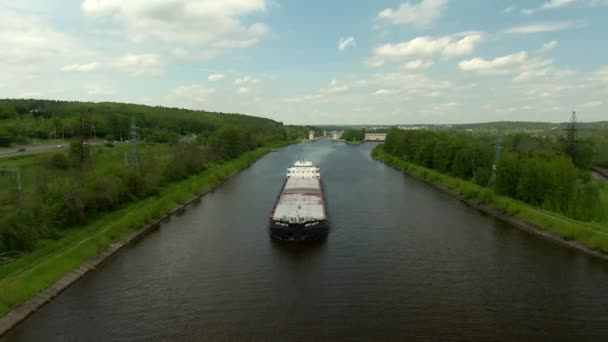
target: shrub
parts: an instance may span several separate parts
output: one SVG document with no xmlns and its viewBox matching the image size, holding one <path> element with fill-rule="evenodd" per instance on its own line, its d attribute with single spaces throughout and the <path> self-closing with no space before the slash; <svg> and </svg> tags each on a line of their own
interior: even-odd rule
<svg viewBox="0 0 608 342">
<path fill-rule="evenodd" d="M 47 159 L 45 164 L 47 168 L 51 169 L 60 170 L 65 170 L 69 168 L 70 166 L 70 161 L 67 156 L 63 153 L 56 153 L 51 156 Z"/>
</svg>

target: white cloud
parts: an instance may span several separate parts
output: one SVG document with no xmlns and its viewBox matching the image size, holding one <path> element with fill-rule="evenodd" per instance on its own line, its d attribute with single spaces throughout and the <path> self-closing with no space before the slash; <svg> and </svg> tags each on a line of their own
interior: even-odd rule
<svg viewBox="0 0 608 342">
<path fill-rule="evenodd" d="M 0 63 L 15 63 L 19 64 L 30 63 L 38 63 L 52 59 L 64 58 L 67 56 L 82 55 L 84 49 L 71 38 L 67 35 L 58 31 L 46 23 L 39 17 L 28 13 L 24 13 L 5 7 L 0 7 Z"/>
<path fill-rule="evenodd" d="M 95 96 L 106 95 L 111 95 L 115 94 L 115 90 L 112 87 L 105 85 L 91 84 L 93 85 L 88 85 L 85 87 L 87 94 Z"/>
<path fill-rule="evenodd" d="M 429 109 L 434 112 L 441 112 L 453 110 L 455 108 L 460 106 L 460 103 L 453 101 L 450 102 L 435 104 L 430 107 Z"/>
<path fill-rule="evenodd" d="M 234 84 L 237 85 L 242 85 L 255 84 L 259 83 L 259 80 L 250 76 L 243 76 L 245 77 L 237 78 L 234 82 Z"/>
<path fill-rule="evenodd" d="M 580 107 L 583 108 L 595 108 L 603 105 L 603 102 L 598 100 L 594 100 L 596 101 L 592 101 L 585 103 L 581 104 Z"/>
<path fill-rule="evenodd" d="M 550 1 L 543 3 L 541 6 L 542 9 L 553 9 L 567 6 L 575 2 L 577 0 L 550 0 Z"/>
<path fill-rule="evenodd" d="M 400 90 L 396 89 L 379 89 L 372 94 L 375 96 L 386 96 L 395 95 L 400 93 Z"/>
<path fill-rule="evenodd" d="M 530 58 L 529 54 L 525 51 L 520 51 L 522 52 L 495 58 L 491 60 L 486 60 L 482 58 L 475 58 L 468 60 L 460 61 L 459 68 L 464 71 L 477 73 L 483 75 L 508 75 L 515 74 L 514 82 L 526 82 L 538 78 L 561 79 L 575 74 L 575 72 L 569 69 L 559 69 L 552 66 L 553 61 L 539 58 Z"/>
<path fill-rule="evenodd" d="M 168 98 L 173 101 L 178 101 L 182 100 L 190 102 L 194 102 L 198 103 L 205 102 L 209 96 L 215 93 L 215 89 L 202 86 L 197 84 L 192 84 L 194 85 L 182 86 L 171 89 Z"/>
<path fill-rule="evenodd" d="M 16 97 L 20 98 L 29 99 L 35 98 L 39 98 L 44 94 L 38 91 L 24 91 L 26 92 L 22 92 Z"/>
<path fill-rule="evenodd" d="M 268 35 L 269 29 L 264 23 L 254 23 L 247 25 L 242 22 L 242 18 L 249 15 L 266 11 L 268 6 L 267 0 L 230 0 L 226 1 L 208 0 L 181 0 L 159 1 L 121 0 L 85 0 L 81 7 L 83 12 L 89 17 L 101 20 L 105 19 L 123 26 L 131 39 L 137 42 L 155 39 L 167 42 L 194 45 L 203 45 L 221 48 L 244 48 L 255 44 Z"/>
<path fill-rule="evenodd" d="M 422 26 L 429 25 L 433 23 L 441 17 L 443 11 L 447 8 L 448 0 L 421 0 L 419 3 L 415 4 L 408 2 L 401 4 L 397 10 L 394 10 L 390 8 L 385 9 L 377 15 L 378 19 L 387 20 L 394 24 L 410 24 Z"/>
<path fill-rule="evenodd" d="M 208 76 L 208 81 L 215 82 L 215 81 L 219 81 L 225 78 L 224 74 L 212 74 Z"/>
<path fill-rule="evenodd" d="M 332 80 L 329 85 L 329 87 L 323 88 L 320 89 L 320 93 L 325 94 L 339 93 L 348 91 L 350 88 L 348 85 L 344 84 L 337 80 Z"/>
<path fill-rule="evenodd" d="M 588 78 L 592 81 L 595 82 L 604 83 L 608 83 L 608 65 L 606 65 L 592 72 L 590 77 Z"/>
<path fill-rule="evenodd" d="M 567 22 L 564 21 L 560 22 L 549 22 L 537 23 L 520 26 L 512 27 L 504 31 L 507 33 L 516 34 L 528 34 L 548 32 L 554 32 L 564 30 L 575 26 L 572 22 Z"/>
<path fill-rule="evenodd" d="M 129 53 L 119 58 L 113 64 L 114 68 L 122 71 L 134 76 L 141 76 L 158 75 L 164 73 L 164 66 L 160 60 L 159 55 L 150 53 L 142 54 Z"/>
<path fill-rule="evenodd" d="M 64 71 L 72 71 L 85 73 L 88 72 L 92 72 L 100 69 L 101 65 L 100 63 L 96 62 L 90 62 L 92 63 L 82 64 L 73 64 L 64 66 L 61 70 Z"/>
<path fill-rule="evenodd" d="M 550 10 L 559 8 L 567 6 L 573 4 L 573 3 L 578 0 L 551 0 L 542 4 L 539 8 L 531 9 L 524 9 L 523 8 L 522 13 L 526 15 L 531 15 L 539 11 L 544 10 Z M 590 6 L 593 6 L 593 0 L 590 4 Z"/>
<path fill-rule="evenodd" d="M 374 74 L 368 83 L 377 86 L 382 89 L 392 90 L 397 89 L 407 94 L 421 96 L 436 96 L 440 90 L 452 87 L 451 81 L 432 79 L 425 75 L 419 73 L 397 72 L 383 74 L 383 73 Z"/>
<path fill-rule="evenodd" d="M 543 45 L 541 49 L 542 52 L 545 52 L 553 50 L 556 46 L 557 48 L 558 42 L 556 41 L 552 41 Z"/>
<path fill-rule="evenodd" d="M 529 55 L 524 51 L 521 52 L 488 60 L 481 58 L 475 58 L 468 60 L 461 61 L 459 64 L 460 69 L 465 71 L 476 72 L 480 74 L 493 75 L 510 73 L 514 67 L 521 65 L 527 61 Z"/>
<path fill-rule="evenodd" d="M 247 87 L 239 87 L 237 91 L 238 94 L 246 94 L 250 93 L 251 89 Z"/>
<path fill-rule="evenodd" d="M 386 60 L 399 60 L 413 56 L 422 57 L 429 57 L 435 55 L 441 55 L 445 57 L 451 57 L 467 55 L 473 52 L 477 45 L 483 41 L 483 33 L 472 32 L 459 35 L 451 36 L 445 36 L 436 38 L 424 36 L 415 38 L 411 40 L 394 44 L 386 44 L 376 47 L 373 51 L 373 56 L 367 63 L 373 66 L 382 66 Z"/>
<path fill-rule="evenodd" d="M 341 38 L 338 43 L 338 49 L 341 51 L 343 51 L 349 47 L 356 47 L 356 41 L 354 37 L 351 36 L 347 38 Z"/>
<path fill-rule="evenodd" d="M 403 65 L 404 69 L 409 70 L 425 70 L 431 67 L 434 63 L 433 61 L 426 61 L 421 59 L 417 59 L 417 60 L 410 61 Z"/>
<path fill-rule="evenodd" d="M 508 14 L 512 12 L 516 9 L 516 6 L 510 6 L 506 8 L 503 11 L 503 13 Z"/>
</svg>

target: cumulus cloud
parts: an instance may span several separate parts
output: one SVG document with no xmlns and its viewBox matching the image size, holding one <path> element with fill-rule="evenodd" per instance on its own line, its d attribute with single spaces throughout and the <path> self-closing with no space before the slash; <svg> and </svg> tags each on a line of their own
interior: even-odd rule
<svg viewBox="0 0 608 342">
<path fill-rule="evenodd" d="M 242 19 L 249 15 L 266 11 L 268 6 L 266 0 L 232 0 L 228 1 L 206 0 L 181 0 L 159 1 L 121 0 L 85 0 L 82 4 L 81 9 L 88 17 L 96 19 L 106 19 L 120 25 L 124 28 L 131 39 L 138 42 L 157 39 L 165 42 L 186 44 L 198 46 L 204 45 L 220 48 L 244 48 L 256 44 L 269 33 L 269 28 L 263 23 L 244 24 Z"/>
<path fill-rule="evenodd" d="M 16 97 L 25 99 L 40 98 L 43 94 L 43 93 L 38 91 L 26 91 L 22 92 Z"/>
<path fill-rule="evenodd" d="M 85 88 L 87 94 L 94 96 L 108 95 L 112 95 L 115 94 L 115 90 L 111 87 L 106 85 L 92 84 L 91 85 L 87 85 Z"/>
<path fill-rule="evenodd" d="M 376 47 L 373 51 L 373 56 L 367 63 L 372 66 L 382 66 L 386 61 L 395 60 L 400 60 L 410 57 L 429 57 L 435 55 L 440 55 L 447 57 L 463 56 L 472 53 L 476 47 L 483 41 L 483 33 L 472 32 L 459 35 L 438 37 L 437 38 L 425 36 L 415 38 L 411 40 L 394 44 L 386 44 Z"/>
<path fill-rule="evenodd" d="M 465 71 L 476 72 L 480 74 L 496 75 L 497 74 L 506 74 L 512 71 L 513 67 L 521 65 L 528 60 L 528 54 L 524 50 L 518 53 L 495 58 L 491 60 L 486 60 L 482 58 L 475 58 L 468 60 L 461 61 L 459 64 L 460 69 Z"/>
<path fill-rule="evenodd" d="M 113 65 L 115 69 L 125 72 L 133 76 L 143 76 L 158 75 L 164 73 L 164 66 L 160 60 L 159 55 L 150 53 L 138 54 L 130 53 L 118 58 Z"/>
<path fill-rule="evenodd" d="M 608 83 L 608 65 L 604 66 L 603 66 L 596 70 L 592 72 L 590 77 L 589 78 L 591 81 L 603 83 Z"/>
<path fill-rule="evenodd" d="M 100 69 L 101 65 L 100 63 L 96 62 L 90 62 L 92 63 L 82 64 L 73 64 L 67 65 L 61 68 L 62 71 L 70 72 L 68 71 L 80 72 L 84 73 L 88 72 L 92 72 Z"/>
<path fill-rule="evenodd" d="M 553 9 L 567 6 L 575 2 L 577 0 L 550 0 L 550 1 L 543 3 L 541 6 L 542 9 Z"/>
<path fill-rule="evenodd" d="M 225 78 L 225 75 L 223 74 L 212 74 L 208 76 L 208 81 L 215 82 L 215 81 L 219 81 Z"/>
<path fill-rule="evenodd" d="M 192 84 L 194 85 L 181 86 L 171 89 L 169 95 L 169 99 L 174 101 L 178 101 L 182 100 L 190 102 L 194 102 L 198 103 L 205 102 L 209 96 L 215 93 L 215 89 L 202 86 L 197 84 Z"/>
<path fill-rule="evenodd" d="M 384 96 L 395 95 L 400 93 L 400 90 L 396 89 L 379 89 L 372 94 L 375 96 Z"/>
<path fill-rule="evenodd" d="M 81 54 L 83 50 L 76 41 L 67 35 L 55 29 L 37 16 L 27 13 L 20 12 L 3 6 L 0 10 L 0 63 L 36 63 L 53 59 L 63 58 L 68 55 L 72 57 L 76 54 Z"/>
<path fill-rule="evenodd" d="M 549 32 L 553 32 L 560 31 L 571 28 L 575 26 L 572 22 L 563 21 L 561 22 L 544 22 L 512 27 L 504 31 L 507 33 L 514 34 L 528 34 Z"/>
<path fill-rule="evenodd" d="M 376 86 L 381 90 L 388 90 L 390 91 L 397 90 L 401 93 L 418 96 L 437 96 L 441 90 L 452 87 L 452 83 L 449 81 L 430 78 L 424 74 L 404 72 L 394 72 L 390 73 L 379 73 L 372 76 L 369 81 L 371 85 Z M 380 95 L 391 94 L 391 92 L 387 93 L 382 91 L 376 95 Z"/>
<path fill-rule="evenodd" d="M 332 80 L 329 85 L 329 87 L 323 88 L 320 89 L 320 93 L 325 94 L 339 93 L 348 91 L 350 88 L 349 86 L 337 80 Z"/>
<path fill-rule="evenodd" d="M 245 77 L 237 78 L 234 82 L 234 84 L 237 85 L 242 85 L 255 84 L 259 83 L 259 80 L 250 76 L 243 76 Z"/>
<path fill-rule="evenodd" d="M 553 50 L 556 46 L 557 48 L 558 42 L 556 41 L 552 41 L 543 45 L 541 49 L 541 52 L 547 52 Z"/>
<path fill-rule="evenodd" d="M 598 100 L 594 100 L 596 101 L 592 101 L 584 103 L 579 106 L 582 108 L 587 108 L 587 109 L 591 108 L 595 108 L 603 105 L 603 102 Z"/>
<path fill-rule="evenodd" d="M 578 0 L 551 0 L 542 4 L 539 8 L 533 9 L 524 9 L 523 8 L 522 13 L 526 15 L 530 15 L 542 10 L 550 10 L 564 7 L 572 4 Z M 593 0 L 589 5 L 593 6 Z"/>
<path fill-rule="evenodd" d="M 246 94 L 250 93 L 251 89 L 247 87 L 240 87 L 237 89 L 237 93 L 240 94 Z"/>
<path fill-rule="evenodd" d="M 538 78 L 544 78 L 559 79 L 574 75 L 576 73 L 569 69 L 560 69 L 552 66 L 553 61 L 540 58 L 531 58 L 529 54 L 525 51 L 488 60 L 481 58 L 477 58 L 461 61 L 459 64 L 459 68 L 464 71 L 477 73 L 483 75 L 516 75 L 513 80 L 515 82 L 526 82 Z"/>
<path fill-rule="evenodd" d="M 448 0 L 423 0 L 416 4 L 408 2 L 401 4 L 398 9 L 394 10 L 390 8 L 385 9 L 379 13 L 378 12 L 377 18 L 381 20 L 385 20 L 393 24 L 409 24 L 421 26 L 429 25 L 437 21 L 448 6 Z"/>
<path fill-rule="evenodd" d="M 431 67 L 434 63 L 433 61 L 426 61 L 421 59 L 417 59 L 417 60 L 410 61 L 403 65 L 404 69 L 413 71 L 416 70 L 425 70 Z"/>
<path fill-rule="evenodd" d="M 356 47 L 356 41 L 354 37 L 351 36 L 347 38 L 341 38 L 338 43 L 338 48 L 340 51 L 344 51 L 346 49 L 350 47 Z"/>
</svg>

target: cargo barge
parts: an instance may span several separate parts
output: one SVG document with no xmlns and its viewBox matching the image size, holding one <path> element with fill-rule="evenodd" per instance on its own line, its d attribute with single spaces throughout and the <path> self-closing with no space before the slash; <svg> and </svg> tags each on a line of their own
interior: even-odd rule
<svg viewBox="0 0 608 342">
<path fill-rule="evenodd" d="M 300 241 L 321 239 L 327 236 L 329 229 L 329 225 L 319 168 L 309 161 L 296 161 L 287 171 L 286 179 L 270 216 L 270 233 L 273 238 L 289 241 Z"/>
</svg>

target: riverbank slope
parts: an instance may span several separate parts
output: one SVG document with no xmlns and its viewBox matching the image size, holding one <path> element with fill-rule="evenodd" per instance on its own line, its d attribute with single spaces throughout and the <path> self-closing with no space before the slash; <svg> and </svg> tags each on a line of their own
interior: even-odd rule
<svg viewBox="0 0 608 342">
<path fill-rule="evenodd" d="M 599 223 L 591 223 L 578 221 L 528 205 L 519 201 L 504 196 L 498 195 L 491 190 L 460 179 L 455 178 L 421 166 L 410 163 L 390 155 L 383 150 L 383 145 L 378 145 L 372 152 L 372 157 L 396 169 L 404 172 L 453 195 L 473 206 L 485 212 L 514 225 L 519 228 L 566 246 L 577 249 L 601 258 L 608 260 L 608 227 Z"/>
<path fill-rule="evenodd" d="M 249 166 L 272 150 L 288 143 L 259 148 L 220 164 L 215 164 L 202 172 L 163 187 L 157 195 L 127 205 L 116 211 L 104 214 L 85 226 L 72 228 L 58 240 L 45 240 L 39 248 L 11 263 L 0 267 L 0 324 L 0 336 L 13 326 L 50 300 L 54 296 L 66 288 L 83 275 L 101 263 L 130 242 L 136 240 L 155 227 L 166 218 L 213 189 L 237 173 Z"/>
</svg>

